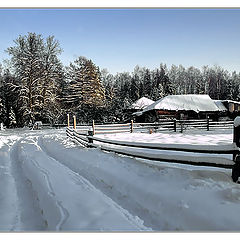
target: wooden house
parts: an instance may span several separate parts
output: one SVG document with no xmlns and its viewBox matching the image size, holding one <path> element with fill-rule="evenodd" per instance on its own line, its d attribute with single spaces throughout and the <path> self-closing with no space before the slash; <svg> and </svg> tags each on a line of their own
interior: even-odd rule
<svg viewBox="0 0 240 240">
<path fill-rule="evenodd" d="M 202 119 L 208 116 L 213 119 L 218 119 L 221 115 L 225 106 L 221 106 L 223 109 L 220 109 L 211 98 L 207 95 L 198 95 L 190 94 L 188 95 L 170 95 L 160 99 L 145 108 L 141 111 L 134 113 L 133 114 L 137 122 L 152 122 L 157 121 L 162 118 L 191 119 Z"/>
<path fill-rule="evenodd" d="M 240 102 L 235 101 L 231 100 L 221 100 L 222 104 L 225 106 L 228 111 L 228 116 L 233 119 L 237 116 L 239 116 L 240 114 Z"/>
</svg>

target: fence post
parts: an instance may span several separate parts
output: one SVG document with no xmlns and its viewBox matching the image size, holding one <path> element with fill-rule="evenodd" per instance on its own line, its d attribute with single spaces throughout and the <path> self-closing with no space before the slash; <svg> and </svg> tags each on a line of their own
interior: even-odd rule
<svg viewBox="0 0 240 240">
<path fill-rule="evenodd" d="M 234 121 L 234 125 L 233 138 L 233 142 L 238 146 L 236 147 L 240 147 L 240 117 L 236 117 Z"/>
<path fill-rule="evenodd" d="M 176 119 L 174 119 L 174 124 L 173 122 L 174 126 L 174 132 L 176 132 Z"/>
<path fill-rule="evenodd" d="M 209 131 L 209 116 L 207 116 L 207 131 Z"/>
<path fill-rule="evenodd" d="M 94 136 L 95 134 L 95 121 L 93 119 L 92 124 L 92 130 Z"/>
<path fill-rule="evenodd" d="M 131 123 L 130 132 L 133 133 L 133 120 L 131 120 Z"/>
<path fill-rule="evenodd" d="M 70 126 L 70 117 L 68 113 L 67 115 L 67 123 L 68 129 Z"/>
<path fill-rule="evenodd" d="M 235 163 L 232 169 L 232 178 L 234 182 L 237 182 L 239 177 L 240 177 L 240 155 L 236 154 L 238 153 L 233 153 L 233 160 Z M 233 139 L 233 143 L 235 143 L 237 147 L 240 147 L 240 117 L 236 117 L 234 121 Z"/>
<path fill-rule="evenodd" d="M 183 133 L 183 123 L 180 119 L 180 124 L 181 128 L 180 132 Z"/>
<path fill-rule="evenodd" d="M 76 129 L 76 116 L 73 116 L 74 126 L 75 131 Z"/>
<path fill-rule="evenodd" d="M 95 134 L 93 134 L 93 130 L 89 130 L 88 132 L 88 136 L 92 136 L 91 137 Z M 88 143 L 91 144 L 93 143 L 93 139 L 89 138 L 88 139 Z"/>
</svg>

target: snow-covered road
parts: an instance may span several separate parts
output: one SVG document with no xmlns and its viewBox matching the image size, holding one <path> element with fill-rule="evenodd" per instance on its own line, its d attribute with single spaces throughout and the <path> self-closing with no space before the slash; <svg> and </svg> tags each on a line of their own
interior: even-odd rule
<svg viewBox="0 0 240 240">
<path fill-rule="evenodd" d="M 162 163 L 120 156 L 116 154 L 103 152 L 98 149 L 86 149 L 74 144 L 67 139 L 64 129 L 56 130 L 37 131 L 21 130 L 9 130 L 0 132 L 0 231 L 152 231 L 179 231 L 240 230 L 239 216 L 240 208 L 240 185 L 232 182 L 231 177 L 231 170 L 206 167 L 196 167 L 184 165 Z"/>
</svg>

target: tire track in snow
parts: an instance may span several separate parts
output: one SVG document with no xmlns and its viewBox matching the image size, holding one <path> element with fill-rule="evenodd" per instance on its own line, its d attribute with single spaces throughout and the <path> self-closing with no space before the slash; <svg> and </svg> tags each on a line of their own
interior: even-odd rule
<svg viewBox="0 0 240 240">
<path fill-rule="evenodd" d="M 159 213 L 154 212 L 148 204 L 142 203 L 140 199 L 148 198 L 147 189 L 140 188 L 134 184 L 130 181 L 128 187 L 126 184 L 125 179 L 119 178 L 117 173 L 113 171 L 114 166 L 114 162 L 110 163 L 109 168 L 105 167 L 104 169 L 92 164 L 88 164 L 86 158 L 86 164 L 83 157 L 82 159 L 80 154 L 79 157 L 81 159 L 84 167 L 80 167 L 71 164 L 71 161 L 65 163 L 62 159 L 58 159 L 58 154 L 54 153 L 54 147 L 47 148 L 48 145 L 44 145 L 44 138 L 40 136 L 38 143 L 41 147 L 48 155 L 52 157 L 57 161 L 76 173 L 79 174 L 89 181 L 93 186 L 109 198 L 119 206 L 127 211 L 132 216 L 136 216 L 143 222 L 145 226 L 151 228 L 152 230 L 156 230 L 165 229 L 162 223 L 159 224 L 159 217 L 161 217 L 160 211 Z M 129 161 L 124 155 L 124 158 L 117 158 L 117 163 L 121 164 L 114 167 L 123 166 L 126 168 L 125 170 L 129 171 L 128 166 L 129 163 L 132 163 L 132 159 Z M 106 154 L 105 158 L 111 157 L 115 158 L 115 154 L 103 153 L 100 151 L 101 156 L 105 156 L 103 155 Z M 98 158 L 98 154 L 91 154 L 92 151 L 89 151 L 90 157 Z M 158 196 L 150 195 L 157 201 Z M 132 191 L 132 189 L 136 193 L 131 194 L 127 191 Z M 137 164 L 143 165 L 142 162 L 136 161 Z M 71 157 L 68 154 L 64 157 Z M 122 180 L 124 184 L 121 184 Z M 114 183 L 110 182 L 113 180 Z M 78 160 L 75 158 L 76 162 Z M 157 204 L 162 204 L 158 202 Z M 134 195 L 137 193 L 137 196 Z"/>
<path fill-rule="evenodd" d="M 142 205 L 137 202 L 132 202 L 132 199 L 128 199 L 126 195 L 124 194 L 128 194 L 117 190 L 118 189 L 112 189 L 112 186 L 107 182 L 98 180 L 102 178 L 101 177 L 90 174 L 84 170 L 83 169 L 76 171 L 71 167 L 61 161 L 60 161 L 52 154 L 48 151 L 44 145 L 43 141 L 43 137 L 41 136 L 38 140 L 38 144 L 44 152 L 60 164 L 64 166 L 78 175 L 82 176 L 87 181 L 89 182 L 97 189 L 121 209 L 127 212 L 128 216 L 130 215 L 132 220 L 133 219 L 139 219 L 143 224 L 145 223 L 147 224 L 143 226 L 146 226 L 147 230 L 155 230 L 153 229 L 159 230 L 159 226 L 153 224 L 151 219 L 149 219 L 143 216 L 145 215 L 140 212 L 148 213 L 149 209 L 146 208 Z M 124 161 L 126 160 L 122 159 L 119 161 L 126 162 Z M 109 153 L 106 154 L 109 155 Z"/>
<path fill-rule="evenodd" d="M 68 171 L 69 171 L 78 179 L 80 178 L 82 183 L 83 181 L 90 189 L 94 189 L 97 190 L 98 194 L 102 195 L 107 201 L 111 206 L 113 206 L 121 212 L 128 220 L 130 222 L 134 225 L 138 227 L 139 229 L 140 230 L 147 230 L 149 231 L 153 229 L 146 227 L 143 225 L 144 221 L 137 216 L 134 217 L 130 212 L 118 203 L 114 201 L 111 197 L 105 194 L 102 190 L 103 189 L 98 188 L 88 179 L 78 173 L 74 171 L 70 168 L 64 164 L 60 162 L 55 158 L 48 153 L 45 148 L 42 141 L 43 141 L 42 137 L 39 137 L 38 140 L 37 144 L 42 151 L 47 155 L 55 162 L 60 165 Z M 142 227 L 140 226 L 140 229 L 139 226 L 140 225 L 142 225 Z"/>
<path fill-rule="evenodd" d="M 44 223 L 40 213 L 39 204 L 37 197 L 31 185 L 31 181 L 25 177 L 22 171 L 22 168 L 19 157 L 19 150 L 21 142 L 24 138 L 20 138 L 11 146 L 10 151 L 10 161 L 11 175 L 14 179 L 16 195 L 16 203 L 17 205 L 15 221 L 10 231 L 29 230 L 44 230 Z"/>
<path fill-rule="evenodd" d="M 202 217 L 198 218 L 198 214 L 194 209 L 192 214 L 186 207 L 190 198 L 193 203 L 194 208 L 199 206 L 198 200 L 188 196 L 191 191 L 186 191 L 186 197 L 184 196 L 185 202 L 181 203 L 176 198 L 182 189 L 184 192 L 190 186 L 196 182 L 195 178 L 200 174 L 201 176 L 203 171 L 190 171 L 182 169 L 165 167 L 161 166 L 152 166 L 145 169 L 146 164 L 126 157 L 120 158 L 113 154 L 108 153 L 104 155 L 101 151 L 75 148 L 67 149 L 56 136 L 56 140 L 50 136 L 44 137 L 38 142 L 43 146 L 50 156 L 52 156 L 58 161 L 72 170 L 80 174 L 106 195 L 121 206 L 129 211 L 133 215 L 139 216 L 143 220 L 146 226 L 150 227 L 154 230 L 173 230 L 196 229 L 215 229 L 214 223 Z M 181 215 L 182 209 L 186 209 L 187 217 L 182 220 Z M 223 180 L 228 182 L 228 177 L 221 174 Z M 206 172 L 206 177 L 212 176 L 211 172 Z M 151 180 L 147 181 L 149 174 L 151 174 Z M 161 188 L 165 194 L 159 194 Z M 167 180 L 170 186 L 166 188 Z M 215 197 L 213 192 L 210 197 Z M 143 183 L 142 185 L 137 182 Z M 148 184 L 150 187 L 148 190 Z"/>
<path fill-rule="evenodd" d="M 1 206 L 0 213 L 1 211 L 0 218 L 1 216 L 0 223 L 0 231 L 7 231 L 5 230 L 14 231 L 16 228 L 17 224 L 19 221 L 19 217 L 18 210 L 19 208 L 17 202 L 17 194 L 16 183 L 14 178 L 11 173 L 12 167 L 10 156 L 10 145 L 3 141 L 2 142 L 0 149 L 0 158 L 1 162 L 0 171 L 1 190 L 0 195 L 0 202 Z"/>
<path fill-rule="evenodd" d="M 16 191 L 18 199 L 17 200 L 18 204 L 16 216 L 11 231 L 22 230 L 27 230 L 24 221 L 23 217 L 25 209 L 19 206 L 26 200 L 26 198 L 22 199 L 23 191 L 28 197 L 31 193 L 25 188 L 28 188 L 24 182 L 29 182 L 31 185 L 31 180 L 26 177 L 22 171 L 22 167 L 20 161 L 24 163 L 24 159 L 19 160 L 19 151 L 25 152 L 20 148 L 23 141 L 26 141 L 26 138 L 21 138 L 14 143 L 11 149 L 11 153 L 10 154 L 11 158 L 11 162 L 13 166 L 13 174 L 16 187 Z M 43 174 L 47 187 L 50 191 L 48 193 L 55 202 L 57 207 L 58 207 L 61 218 L 60 219 L 56 226 L 57 231 L 61 230 L 62 225 L 65 223 L 69 215 L 66 209 L 62 206 L 61 202 L 57 200 L 52 186 L 48 174 L 49 174 L 47 170 L 40 167 L 39 164 L 31 159 L 32 164 Z M 46 227 L 44 222 L 42 218 L 42 215 L 39 210 L 37 217 L 41 220 L 39 221 L 42 222 L 42 226 L 36 228 L 34 226 L 29 230 L 42 230 Z M 28 202 L 39 201 L 37 196 L 35 199 L 28 199 Z M 32 138 L 31 140 L 34 144 L 36 143 Z M 31 189 L 33 192 L 35 191 Z M 21 186 L 24 185 L 24 187 Z M 34 204 L 30 203 L 32 205 Z M 26 151 L 25 154 L 26 156 Z"/>
<path fill-rule="evenodd" d="M 58 231 L 61 230 L 62 226 L 67 220 L 69 216 L 69 214 L 66 208 L 64 208 L 60 201 L 56 199 L 56 195 L 52 186 L 51 182 L 49 178 L 49 172 L 38 164 L 36 161 L 34 161 L 31 159 L 32 164 L 42 173 L 46 181 L 47 187 L 49 190 L 48 194 L 51 196 L 54 201 L 55 201 L 60 213 L 60 219 L 56 226 L 56 230 Z"/>
</svg>

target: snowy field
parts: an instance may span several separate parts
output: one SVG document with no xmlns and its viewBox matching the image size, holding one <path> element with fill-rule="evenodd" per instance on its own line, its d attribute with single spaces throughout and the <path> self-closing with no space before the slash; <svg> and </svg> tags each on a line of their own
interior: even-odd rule
<svg viewBox="0 0 240 240">
<path fill-rule="evenodd" d="M 0 132 L 0 231 L 104 231 L 228 231 L 240 231 L 240 185 L 232 182 L 230 169 L 215 168 L 156 162 L 104 152 L 98 149 L 86 149 L 68 140 L 64 129 L 61 130 L 43 130 L 39 131 L 21 130 L 6 130 Z M 98 136 L 110 139 L 130 141 L 134 142 L 163 143 L 168 144 L 172 143 L 214 145 L 224 145 L 232 143 L 232 131 L 223 131 L 172 133 L 143 134 L 133 133 L 105 135 Z M 230 161 L 232 156 L 224 156 Z M 207 160 L 208 155 L 204 155 Z"/>
</svg>

